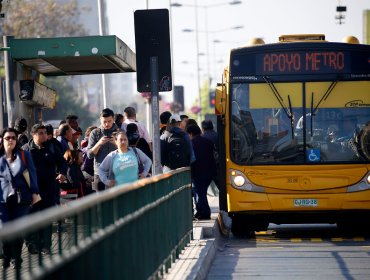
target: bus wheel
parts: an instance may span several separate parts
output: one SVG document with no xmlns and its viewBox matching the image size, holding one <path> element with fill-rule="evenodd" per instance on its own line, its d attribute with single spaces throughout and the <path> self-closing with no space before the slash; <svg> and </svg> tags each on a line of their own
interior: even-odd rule
<svg viewBox="0 0 370 280">
<path fill-rule="evenodd" d="M 367 237 L 370 233 L 370 227 L 367 223 L 367 220 L 356 220 L 352 221 L 346 220 L 342 220 L 337 222 L 337 226 L 339 230 L 345 234 L 351 235 L 362 234 L 366 235 Z"/>
<path fill-rule="evenodd" d="M 239 217 L 232 217 L 232 221 L 231 230 L 232 234 L 237 237 L 252 237 L 254 236 L 254 232 L 249 222 L 248 223 L 248 219 Z"/>
</svg>

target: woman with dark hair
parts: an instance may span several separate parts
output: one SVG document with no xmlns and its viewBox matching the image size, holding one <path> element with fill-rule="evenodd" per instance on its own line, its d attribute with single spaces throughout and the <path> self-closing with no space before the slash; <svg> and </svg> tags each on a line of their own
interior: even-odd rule
<svg viewBox="0 0 370 280">
<path fill-rule="evenodd" d="M 83 158 L 82 151 L 80 150 L 67 150 L 64 155 L 64 157 L 68 164 L 67 178 L 70 184 L 68 184 L 68 189 L 77 189 L 78 197 L 82 197 L 87 195 L 88 194 L 92 193 L 92 189 L 87 187 L 86 180 L 86 179 L 81 169 L 82 161 L 83 163 Z M 61 184 L 61 187 L 63 187 L 63 184 Z"/>
<path fill-rule="evenodd" d="M 114 115 L 114 121 L 118 127 L 121 127 L 124 120 L 124 116 L 122 114 L 118 113 L 117 113 L 115 114 Z"/>
<path fill-rule="evenodd" d="M 152 162 L 141 150 L 134 147 L 129 147 L 128 139 L 124 132 L 119 132 L 114 134 L 117 150 L 113 151 L 107 155 L 99 167 L 98 173 L 101 181 L 109 187 L 111 187 L 133 182 L 141 178 L 145 178 L 149 172 Z"/>
<path fill-rule="evenodd" d="M 38 202 L 40 200 L 39 191 L 37 184 L 37 177 L 35 168 L 30 152 L 21 150 L 18 144 L 17 131 L 12 128 L 7 128 L 1 133 L 2 143 L 0 150 L 0 218 L 1 224 L 11 221 L 28 214 L 31 204 Z M 9 268 L 12 258 L 14 267 L 20 266 L 22 261 L 21 257 L 23 240 L 10 243 L 4 242 L 3 247 L 3 269 Z"/>
</svg>

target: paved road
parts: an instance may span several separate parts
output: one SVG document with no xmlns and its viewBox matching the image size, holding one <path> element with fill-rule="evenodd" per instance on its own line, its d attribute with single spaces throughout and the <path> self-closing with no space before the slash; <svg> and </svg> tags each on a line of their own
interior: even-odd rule
<svg viewBox="0 0 370 280">
<path fill-rule="evenodd" d="M 341 233 L 334 225 L 270 225 L 268 232 L 257 232 L 255 237 L 249 239 L 245 238 L 237 238 L 232 236 L 221 240 L 220 246 L 211 266 L 207 279 L 211 280 L 230 279 L 268 279 L 281 280 L 316 279 L 334 280 L 343 279 L 349 280 L 356 279 L 370 279 L 370 238 L 362 235 Z"/>
</svg>

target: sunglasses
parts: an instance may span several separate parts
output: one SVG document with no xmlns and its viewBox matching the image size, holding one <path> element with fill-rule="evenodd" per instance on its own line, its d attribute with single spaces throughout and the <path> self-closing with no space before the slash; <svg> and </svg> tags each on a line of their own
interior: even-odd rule
<svg viewBox="0 0 370 280">
<path fill-rule="evenodd" d="M 2 138 L 7 141 L 12 140 L 16 141 L 15 140 L 17 139 L 16 136 L 10 136 Z"/>
</svg>

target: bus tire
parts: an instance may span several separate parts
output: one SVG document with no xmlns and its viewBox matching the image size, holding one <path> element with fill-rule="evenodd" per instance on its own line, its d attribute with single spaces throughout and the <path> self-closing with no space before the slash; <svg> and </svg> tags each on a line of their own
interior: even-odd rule
<svg viewBox="0 0 370 280">
<path fill-rule="evenodd" d="M 231 230 L 232 234 L 237 237 L 251 237 L 254 235 L 254 231 L 253 231 L 248 223 L 247 219 L 243 219 L 240 217 L 232 217 L 232 221 Z"/>
</svg>

